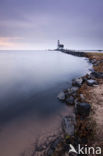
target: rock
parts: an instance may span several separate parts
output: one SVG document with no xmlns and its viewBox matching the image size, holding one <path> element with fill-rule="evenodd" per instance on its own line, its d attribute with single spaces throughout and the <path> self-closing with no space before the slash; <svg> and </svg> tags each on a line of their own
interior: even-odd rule
<svg viewBox="0 0 103 156">
<path fill-rule="evenodd" d="M 91 72 L 94 72 L 94 69 L 93 68 L 88 70 Z"/>
<path fill-rule="evenodd" d="M 51 148 L 55 150 L 55 149 L 60 142 L 61 142 L 61 138 L 59 137 L 60 138 L 56 138 L 56 140 L 51 144 Z"/>
<path fill-rule="evenodd" d="M 58 138 L 51 143 L 53 144 L 51 144 L 49 149 L 47 153 L 47 156 L 49 156 L 53 155 L 54 152 L 56 148 L 61 141 L 62 139 L 60 137 Z"/>
<path fill-rule="evenodd" d="M 68 95 L 70 96 L 71 95 L 76 96 L 76 92 L 78 91 L 79 87 L 77 87 L 73 86 L 73 87 L 68 89 Z"/>
<path fill-rule="evenodd" d="M 75 93 L 72 93 L 72 96 L 76 98 L 77 96 L 77 92 L 73 92 Z"/>
<path fill-rule="evenodd" d="M 89 74 L 88 79 L 95 79 L 95 77 L 91 72 L 90 75 Z"/>
<path fill-rule="evenodd" d="M 71 95 L 72 93 L 71 88 L 68 88 L 68 94 Z"/>
<path fill-rule="evenodd" d="M 69 90 L 71 90 L 71 94 L 75 92 L 78 92 L 76 91 L 80 88 L 78 87 L 73 87 Z"/>
<path fill-rule="evenodd" d="M 47 153 L 47 156 L 52 156 L 54 152 L 54 150 L 50 148 Z"/>
<path fill-rule="evenodd" d="M 60 92 L 57 97 L 59 100 L 64 101 L 65 100 L 65 96 L 64 92 Z"/>
<path fill-rule="evenodd" d="M 74 86 L 81 87 L 82 83 L 83 83 L 83 79 L 81 78 L 76 78 L 78 79 L 74 79 L 72 82 L 73 87 Z"/>
<path fill-rule="evenodd" d="M 96 78 L 103 78 L 103 72 L 97 72 L 95 71 L 90 74 Z"/>
<path fill-rule="evenodd" d="M 62 127 L 65 134 L 69 136 L 73 136 L 74 134 L 74 128 L 75 122 L 74 118 L 70 116 L 67 116 L 63 118 Z"/>
<path fill-rule="evenodd" d="M 84 77 L 83 78 L 83 82 L 86 82 L 88 78 L 86 76 Z"/>
<path fill-rule="evenodd" d="M 74 104 L 74 98 L 75 97 L 71 96 L 66 99 L 66 103 L 72 105 Z"/>
<path fill-rule="evenodd" d="M 97 61 L 92 65 L 96 66 L 103 62 L 103 60 L 99 60 Z"/>
<path fill-rule="evenodd" d="M 90 104 L 83 102 L 81 103 L 77 103 L 75 108 L 76 110 L 76 114 L 79 115 L 83 116 L 84 117 L 88 116 L 90 112 L 91 108 Z"/>
<path fill-rule="evenodd" d="M 92 79 L 88 80 L 87 79 L 87 84 L 90 86 L 97 85 L 97 81 Z"/>
<path fill-rule="evenodd" d="M 94 59 L 90 60 L 91 63 L 94 64 L 96 63 L 96 59 Z"/>
<path fill-rule="evenodd" d="M 76 107 L 76 104 L 77 106 L 78 101 L 77 97 L 74 102 Z"/>
</svg>

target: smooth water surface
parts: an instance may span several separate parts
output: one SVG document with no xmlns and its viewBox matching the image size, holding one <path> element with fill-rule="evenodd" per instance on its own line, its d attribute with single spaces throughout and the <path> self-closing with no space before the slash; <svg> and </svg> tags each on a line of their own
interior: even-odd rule
<svg viewBox="0 0 103 156">
<path fill-rule="evenodd" d="M 53 51 L 0 51 L 0 126 L 1 130 L 0 135 L 0 148 L 2 156 L 6 155 L 4 147 L 10 156 L 14 155 L 13 152 L 17 150 L 17 152 L 15 152 L 15 156 L 19 155 L 19 154 L 26 146 L 21 147 L 24 143 L 28 142 L 32 143 L 35 138 L 36 131 L 40 136 L 41 132 L 40 129 L 42 119 L 44 123 L 44 121 L 48 116 L 49 127 L 52 125 L 53 128 L 53 123 L 56 118 L 54 119 L 54 116 L 65 110 L 64 104 L 59 102 L 56 97 L 59 91 L 63 89 L 68 88 L 71 84 L 71 80 L 76 77 L 83 75 L 89 71 L 90 65 L 85 58 L 81 58 L 59 52 Z M 21 142 L 21 137 L 23 137 L 22 140 L 24 139 L 24 142 Z M 45 129 L 46 127 L 48 130 L 48 126 L 45 125 Z M 51 124 L 49 120 L 53 120 Z M 39 130 L 35 129 L 39 126 Z M 16 144 L 20 146 L 17 148 Z M 11 142 L 11 144 L 8 143 Z"/>
</svg>

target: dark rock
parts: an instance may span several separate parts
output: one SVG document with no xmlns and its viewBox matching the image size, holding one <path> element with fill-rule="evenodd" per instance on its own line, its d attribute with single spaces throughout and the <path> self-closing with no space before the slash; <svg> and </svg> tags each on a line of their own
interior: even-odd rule
<svg viewBox="0 0 103 156">
<path fill-rule="evenodd" d="M 72 96 L 76 98 L 77 96 L 77 92 L 73 92 L 75 93 L 72 93 Z"/>
<path fill-rule="evenodd" d="M 73 93 L 77 91 L 78 91 L 79 87 L 72 87 L 71 90 Z"/>
<path fill-rule="evenodd" d="M 54 152 L 59 143 L 62 141 L 61 137 L 58 138 L 51 143 L 53 144 L 51 144 L 49 149 L 47 153 L 47 156 L 49 156 L 53 155 Z"/>
<path fill-rule="evenodd" d="M 70 116 L 67 116 L 63 118 L 62 126 L 63 128 L 64 133 L 69 136 L 73 136 L 74 134 L 74 128 L 75 122 L 74 118 Z"/>
<path fill-rule="evenodd" d="M 81 87 L 82 83 L 83 83 L 83 79 L 81 78 L 76 78 L 78 79 L 74 79 L 72 82 L 73 87 L 74 86 Z"/>
<path fill-rule="evenodd" d="M 52 156 L 54 152 L 54 150 L 50 148 L 47 153 L 47 156 Z"/>
<path fill-rule="evenodd" d="M 94 59 L 90 60 L 91 63 L 94 64 L 96 63 L 96 59 Z"/>
<path fill-rule="evenodd" d="M 95 71 L 90 74 L 96 78 L 103 78 L 103 72 L 97 72 Z"/>
<path fill-rule="evenodd" d="M 94 69 L 93 68 L 88 70 L 91 72 L 94 72 Z"/>
<path fill-rule="evenodd" d="M 87 79 L 87 84 L 90 86 L 97 85 L 97 81 L 92 79 L 88 80 Z"/>
<path fill-rule="evenodd" d="M 75 100 L 73 96 L 71 96 L 66 99 L 67 104 L 69 104 L 73 105 L 74 104 L 74 100 Z"/>
<path fill-rule="evenodd" d="M 74 98 L 77 94 L 77 90 L 78 92 L 79 87 L 76 87 L 74 86 L 68 89 L 68 93 L 66 93 L 66 98 L 68 98 L 68 96 L 74 96 Z"/>
<path fill-rule="evenodd" d="M 61 138 L 58 138 L 51 144 L 51 148 L 55 150 L 55 149 L 60 142 L 61 142 Z"/>
<path fill-rule="evenodd" d="M 63 147 L 63 151 L 68 152 L 70 148 L 68 144 L 64 144 Z"/>
<path fill-rule="evenodd" d="M 103 62 L 103 60 L 99 60 L 97 61 L 92 65 L 96 66 Z"/>
<path fill-rule="evenodd" d="M 78 92 L 76 91 L 80 88 L 78 87 L 74 87 L 76 86 L 72 87 L 71 89 L 68 89 L 68 93 L 72 94 L 76 92 Z"/>
<path fill-rule="evenodd" d="M 68 98 L 69 95 L 67 91 L 65 94 L 65 99 Z"/>
<path fill-rule="evenodd" d="M 59 100 L 64 101 L 65 99 L 65 93 L 64 92 L 60 92 L 57 97 Z"/>
<path fill-rule="evenodd" d="M 88 78 L 89 79 L 95 79 L 95 77 L 91 72 Z"/>
<path fill-rule="evenodd" d="M 83 77 L 83 82 L 86 82 L 88 78 L 87 77 Z"/>
<path fill-rule="evenodd" d="M 77 103 L 75 108 L 76 110 L 76 114 L 79 115 L 83 116 L 84 117 L 88 116 L 90 112 L 91 108 L 90 104 L 83 102 L 81 103 Z"/>
</svg>

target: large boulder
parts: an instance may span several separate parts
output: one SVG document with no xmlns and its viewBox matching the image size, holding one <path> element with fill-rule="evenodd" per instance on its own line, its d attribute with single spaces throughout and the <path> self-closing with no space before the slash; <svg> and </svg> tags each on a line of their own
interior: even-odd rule
<svg viewBox="0 0 103 156">
<path fill-rule="evenodd" d="M 81 87 L 82 83 L 83 83 L 83 79 L 82 78 L 78 78 L 73 80 L 72 81 L 72 85 L 74 86 Z"/>
<path fill-rule="evenodd" d="M 74 100 L 75 100 L 73 96 L 69 96 L 66 100 L 66 103 L 72 105 L 74 104 Z"/>
<path fill-rule="evenodd" d="M 90 79 L 88 80 L 87 81 L 87 85 L 91 86 L 96 85 L 98 84 L 96 80 Z"/>
<path fill-rule="evenodd" d="M 91 108 L 90 104 L 89 104 L 85 102 L 80 102 L 82 103 L 78 102 L 75 107 L 76 111 L 76 114 L 84 117 L 88 116 L 90 112 Z"/>
<path fill-rule="evenodd" d="M 74 128 L 75 122 L 74 117 L 69 116 L 65 116 L 63 119 L 62 123 L 62 127 L 65 134 L 69 136 L 73 136 L 74 134 Z"/>
<path fill-rule="evenodd" d="M 60 92 L 57 97 L 60 101 L 64 101 L 65 99 L 65 93 L 64 92 Z"/>
</svg>

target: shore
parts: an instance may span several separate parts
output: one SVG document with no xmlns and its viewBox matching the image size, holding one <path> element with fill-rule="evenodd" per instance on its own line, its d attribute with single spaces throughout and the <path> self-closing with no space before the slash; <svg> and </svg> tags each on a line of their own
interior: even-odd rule
<svg viewBox="0 0 103 156">
<path fill-rule="evenodd" d="M 93 54 L 88 53 L 87 56 L 88 57 L 90 61 L 93 65 L 94 72 L 98 73 L 98 75 L 95 75 L 95 80 L 96 80 L 98 85 L 94 85 L 93 87 L 89 86 L 88 86 L 85 84 L 84 83 L 80 90 L 84 96 L 87 102 L 91 104 L 92 110 L 90 114 L 90 118 L 92 122 L 91 123 L 93 134 L 93 139 L 89 140 L 89 144 L 94 147 L 96 147 L 100 146 L 102 150 L 102 156 L 103 154 L 103 74 L 102 76 L 103 70 L 103 54 L 101 53 L 91 53 Z M 99 74 L 100 73 L 102 74 Z"/>
<path fill-rule="evenodd" d="M 89 62 L 93 64 L 93 68 L 91 72 L 91 73 L 79 78 L 72 81 L 72 88 L 69 89 L 62 92 L 58 95 L 58 99 L 68 105 L 68 107 L 72 105 L 74 108 L 74 112 L 75 116 L 69 116 L 69 115 L 63 118 L 62 126 L 63 132 L 61 138 L 54 140 L 50 146 L 48 151 L 47 152 L 47 156 L 59 156 L 78 155 L 74 153 L 67 154 L 70 148 L 69 144 L 72 144 L 77 150 L 77 145 L 80 144 L 83 146 L 87 146 L 97 148 L 95 147 L 100 147 L 102 151 L 101 151 L 103 154 L 103 118 L 102 114 L 103 110 L 103 54 L 101 53 L 86 53 L 85 55 L 89 60 Z M 90 154 L 89 152 L 88 156 L 92 156 L 91 152 Z"/>
</svg>

